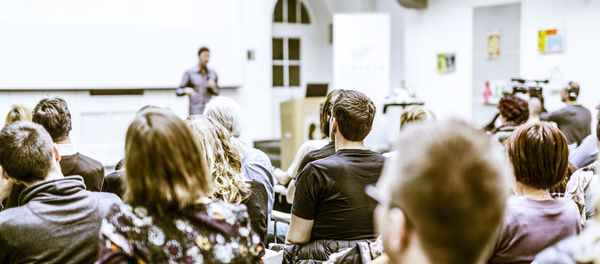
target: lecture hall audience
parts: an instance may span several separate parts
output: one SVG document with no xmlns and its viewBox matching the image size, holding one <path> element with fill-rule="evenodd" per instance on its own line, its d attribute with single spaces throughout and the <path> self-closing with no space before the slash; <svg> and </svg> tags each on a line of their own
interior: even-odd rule
<svg viewBox="0 0 600 264">
<path fill-rule="evenodd" d="M 469 264 L 484 263 L 486 251 L 493 242 L 495 233 L 500 225 L 506 203 L 505 169 L 499 161 L 502 157 L 490 140 L 483 132 L 475 130 L 465 123 L 457 121 L 444 122 L 429 122 L 411 126 L 401 133 L 397 146 L 398 152 L 411 154 L 396 157 L 386 164 L 383 174 L 375 187 L 369 188 L 368 193 L 379 203 L 375 213 L 377 231 L 381 235 L 385 251 L 391 263 L 448 264 L 460 263 Z"/>
<path fill-rule="evenodd" d="M 212 201 L 208 198 L 213 192 L 212 177 L 203 153 L 207 149 L 202 149 L 192 133 L 181 119 L 166 110 L 149 109 L 138 114 L 127 130 L 125 148 L 125 204 L 112 206 L 102 225 L 100 233 L 100 254 L 98 263 L 258 263 L 265 250 L 260 244 L 260 238 L 252 231 L 250 219 L 244 205 L 231 204 L 218 200 Z"/>
<path fill-rule="evenodd" d="M 3 171 L 0 180 L 0 200 L 6 198 L 11 185 L 18 182 L 25 186 L 19 197 L 18 206 L 0 212 L 0 263 L 93 263 L 98 254 L 98 235 L 102 219 L 109 211 L 111 205 L 120 203 L 120 199 L 112 194 L 86 191 L 82 176 L 63 176 L 59 164 L 60 156 L 58 148 L 54 145 L 51 137 L 42 126 L 28 121 L 19 121 L 6 125 L 0 132 L 0 163 Z"/>
<path fill-rule="evenodd" d="M 208 198 L 220 200 L 233 204 L 244 204 L 247 208 L 250 217 L 252 229 L 258 234 L 264 247 L 266 244 L 268 217 L 267 207 L 268 199 L 268 194 L 263 184 L 258 182 L 246 179 L 243 177 L 241 165 L 241 158 L 238 151 L 231 143 L 229 133 L 217 122 L 208 117 L 199 115 L 191 115 L 185 121 L 186 124 L 197 138 L 210 173 L 212 177 L 212 182 L 214 186 L 213 191 Z"/>
<path fill-rule="evenodd" d="M 33 122 L 40 124 L 50 135 L 57 148 L 60 155 L 60 169 L 65 176 L 78 175 L 82 177 L 87 190 L 94 191 L 100 191 L 102 182 L 104 177 L 104 167 L 100 162 L 78 152 L 76 146 L 72 144 L 69 135 L 71 131 L 72 127 L 71 115 L 65 100 L 56 96 L 55 98 L 44 98 L 34 107 L 32 118 Z M 6 202 L 6 207 L 14 207 L 18 205 L 19 196 L 24 188 L 24 184 L 15 184 Z"/>
<path fill-rule="evenodd" d="M 600 226 L 595 220 L 600 189 L 597 156 L 600 134 L 585 136 L 586 111 L 576 102 L 580 86 L 571 82 L 562 92 L 567 108 L 549 115 L 540 114 L 541 104 L 533 98 L 528 102 L 513 95 L 504 95 L 498 106 L 503 123 L 490 138 L 465 122 L 454 120 L 436 121 L 433 112 L 419 106 L 408 107 L 401 113 L 401 132 L 396 146 L 388 158 L 365 148 L 363 140 L 371 131 L 376 107 L 364 93 L 350 90 L 332 90 L 320 109 L 321 131 L 327 138 L 300 151 L 288 172 L 280 171 L 275 175 L 269 157 L 261 151 L 243 144 L 239 139 L 243 127 L 242 110 L 236 102 L 224 97 L 216 97 L 207 104 L 203 115 L 191 115 L 184 121 L 168 110 L 150 106 L 139 110 L 126 132 L 125 158 L 106 178 L 101 163 L 79 153 L 70 140 L 71 116 L 65 100 L 58 98 L 42 99 L 31 112 L 24 105 L 12 105 L 0 134 L 0 263 L 260 263 L 266 249 L 269 217 L 273 204 L 273 183 L 289 183 L 288 198 L 293 203 L 290 226 L 284 244 L 271 245 L 272 249 L 283 250 L 284 263 L 524 263 L 600 263 Z M 502 156 L 496 141 L 502 141 L 506 155 Z M 569 143 L 580 144 L 570 156 Z M 541 120 L 554 118 L 559 128 Z M 568 121 L 563 120 L 568 113 L 574 116 Z M 600 115 L 595 126 L 600 132 Z M 582 165 L 579 170 L 569 160 Z"/>
</svg>

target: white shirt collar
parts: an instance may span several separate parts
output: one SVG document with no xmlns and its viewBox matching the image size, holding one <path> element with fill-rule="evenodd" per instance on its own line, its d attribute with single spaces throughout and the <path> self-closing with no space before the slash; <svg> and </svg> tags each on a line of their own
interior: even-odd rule
<svg viewBox="0 0 600 264">
<path fill-rule="evenodd" d="M 56 144 L 58 151 L 60 156 L 68 156 L 75 155 L 77 152 L 77 150 L 74 144 Z"/>
</svg>

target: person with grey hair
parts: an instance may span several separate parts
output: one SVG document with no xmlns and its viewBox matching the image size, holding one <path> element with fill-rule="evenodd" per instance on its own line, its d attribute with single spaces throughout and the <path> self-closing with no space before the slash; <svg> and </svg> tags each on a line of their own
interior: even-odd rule
<svg viewBox="0 0 600 264">
<path fill-rule="evenodd" d="M 205 115 L 217 121 L 227 129 L 231 136 L 231 142 L 238 150 L 242 158 L 242 167 L 243 173 L 247 179 L 262 183 L 265 187 L 268 193 L 268 212 L 271 213 L 274 201 L 274 187 L 273 167 L 269 158 L 265 153 L 257 149 L 244 144 L 239 140 L 243 127 L 242 111 L 238 103 L 231 99 L 226 97 L 215 97 L 207 104 L 204 110 Z"/>
<path fill-rule="evenodd" d="M 7 197 L 13 183 L 23 183 L 26 187 L 19 196 L 19 206 L 0 211 L 0 263 L 93 263 L 98 256 L 99 240 L 99 232 L 103 217 L 109 212 L 110 205 L 122 202 L 115 194 L 86 191 L 82 176 L 64 176 L 59 165 L 60 156 L 59 151 L 48 132 L 40 125 L 27 121 L 19 121 L 5 126 L 0 132 L 0 164 L 3 170 L 0 180 L 0 201 Z"/>
</svg>

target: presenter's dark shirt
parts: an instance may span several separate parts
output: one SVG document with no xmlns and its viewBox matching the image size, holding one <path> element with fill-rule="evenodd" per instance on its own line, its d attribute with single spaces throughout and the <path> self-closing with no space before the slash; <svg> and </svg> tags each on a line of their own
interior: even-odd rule
<svg viewBox="0 0 600 264">
<path fill-rule="evenodd" d="M 204 110 L 206 103 L 211 99 L 213 95 L 219 95 L 218 81 L 218 77 L 215 71 L 209 68 L 208 69 L 208 73 L 200 73 L 200 68 L 201 67 L 197 66 L 186 71 L 183 76 L 180 86 L 176 89 L 176 93 L 179 97 L 185 95 L 184 88 L 188 87 L 193 88 L 196 92 L 193 96 L 189 97 L 189 114 L 202 114 Z M 212 92 L 207 86 L 209 80 L 214 80 L 217 85 L 216 91 Z"/>
<path fill-rule="evenodd" d="M 332 141 L 328 143 L 328 144 L 321 148 L 316 150 L 311 151 L 304 156 L 298 168 L 298 171 L 296 176 L 295 179 L 297 182 L 301 171 L 305 168 L 307 164 L 313 161 L 325 158 L 335 154 L 335 145 L 333 141 Z"/>
<path fill-rule="evenodd" d="M 351 149 L 341 149 L 329 157 L 309 163 L 302 171 L 296 186 L 292 212 L 296 216 L 308 220 L 314 220 L 311 235 L 311 241 L 322 239 L 347 240 L 370 239 L 374 238 L 373 223 L 373 215 L 376 204 L 365 193 L 365 186 L 377 183 L 380 176 L 385 159 L 381 154 L 367 150 Z"/>
</svg>

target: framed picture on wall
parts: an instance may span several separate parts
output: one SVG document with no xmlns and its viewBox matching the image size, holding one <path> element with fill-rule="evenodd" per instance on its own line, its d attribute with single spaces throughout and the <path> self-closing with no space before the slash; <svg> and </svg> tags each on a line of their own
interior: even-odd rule
<svg viewBox="0 0 600 264">
<path fill-rule="evenodd" d="M 455 72 L 456 68 L 456 58 L 455 53 L 447 53 L 443 54 L 438 54 L 437 57 L 437 71 L 438 73 L 443 74 Z"/>
<path fill-rule="evenodd" d="M 494 60 L 499 58 L 500 56 L 500 44 L 501 36 L 499 32 L 489 32 L 487 35 L 487 49 L 486 51 L 488 60 Z"/>
<path fill-rule="evenodd" d="M 562 31 L 556 28 L 550 29 L 538 30 L 538 50 L 541 54 L 562 53 L 564 50 L 564 36 Z"/>
</svg>

